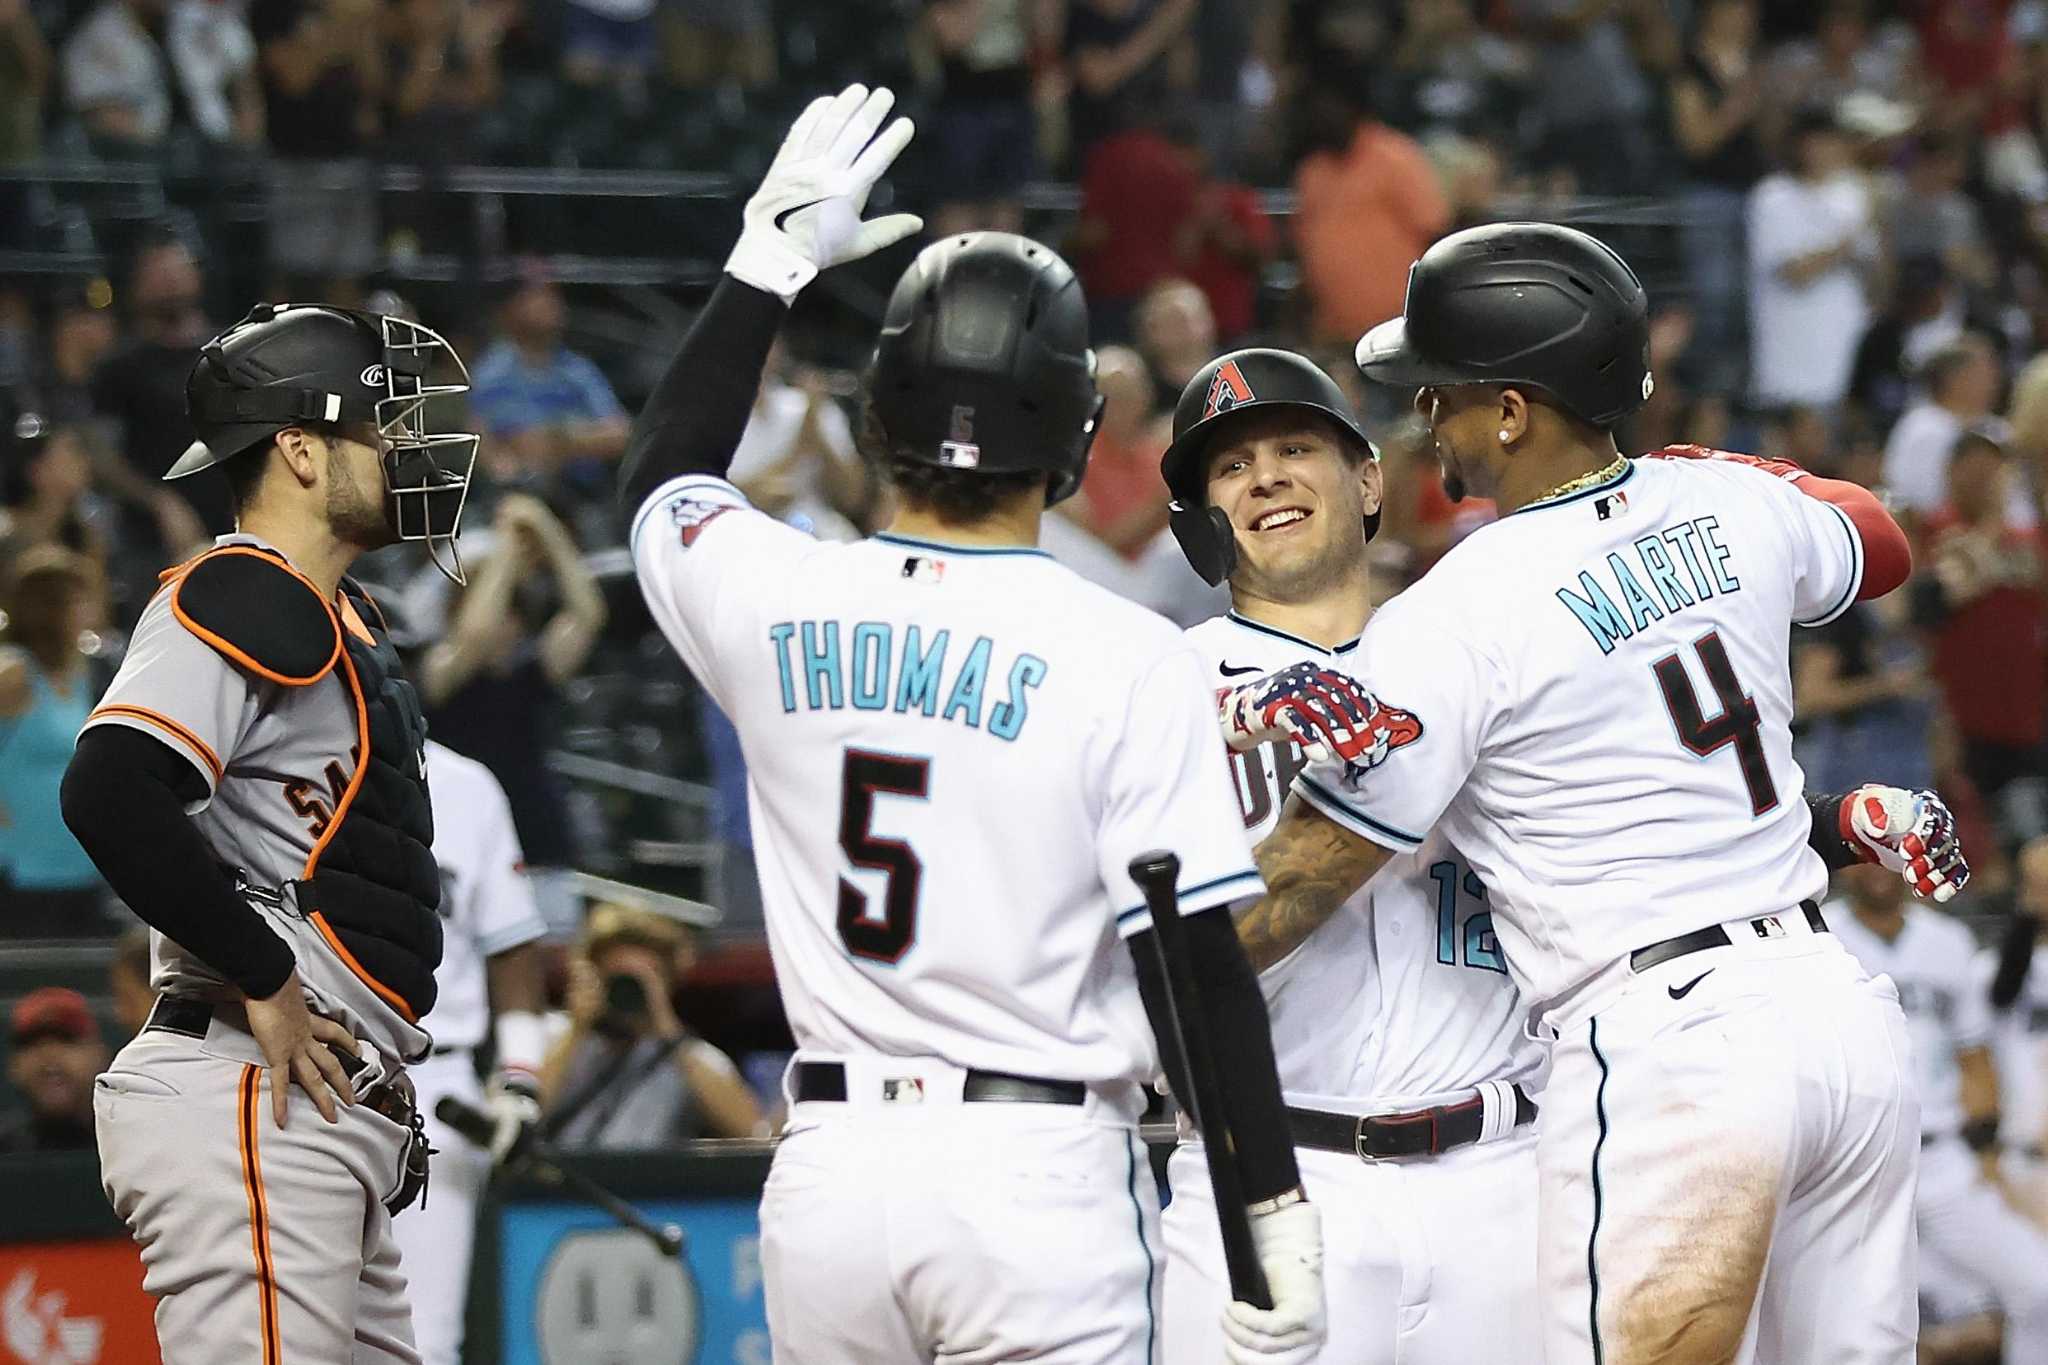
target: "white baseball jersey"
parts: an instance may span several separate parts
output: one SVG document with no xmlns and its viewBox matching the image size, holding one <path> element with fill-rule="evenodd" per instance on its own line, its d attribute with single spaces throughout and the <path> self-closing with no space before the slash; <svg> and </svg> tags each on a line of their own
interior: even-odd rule
<svg viewBox="0 0 2048 1365">
<path fill-rule="evenodd" d="M 1947 914 L 1913 903 L 1906 907 L 1904 925 L 1897 937 L 1888 941 L 1855 917 L 1846 899 L 1837 899 L 1825 911 L 1830 928 L 1870 974 L 1887 974 L 1897 989 L 1907 1021 L 1919 1089 L 1923 1132 L 1937 1137 L 1957 1134 L 1963 1120 L 1956 1051 L 1989 1044 L 1993 1024 L 1987 997 L 1977 986 L 1972 962 L 1978 947 L 1968 929 Z"/>
<path fill-rule="evenodd" d="M 429 740 L 427 754 L 435 830 L 433 852 L 442 874 L 443 955 L 436 972 L 437 1001 L 426 1022 L 438 1050 L 479 1046 L 489 1030 L 490 1016 L 486 962 L 491 956 L 543 937 L 547 931 L 523 868 L 523 857 L 503 787 L 485 765 Z"/>
<path fill-rule="evenodd" d="M 2020 994 L 2008 1009 L 1995 1015 L 1993 1030 L 1994 1055 L 1999 1075 L 2001 1103 L 2000 1139 L 2006 1146 L 2041 1151 L 2048 1148 L 2048 943 L 2037 943 Z M 1997 969 L 1998 952 L 1988 949 L 1980 951 L 1973 968 L 1973 986 L 1986 999 Z"/>
<path fill-rule="evenodd" d="M 770 944 L 796 1043 L 810 1053 L 935 1057 L 953 1065 L 1094 1082 L 1142 1081 L 1156 1072 L 1156 1055 L 1129 958 L 1117 942 L 1151 922 L 1127 867 L 1136 854 L 1163 847 L 1179 854 L 1182 913 L 1237 901 L 1262 890 L 1234 802 L 1202 661 L 1170 623 L 1088 584 L 1037 550 L 950 546 L 883 535 L 850 544 L 823 544 L 758 512 L 725 480 L 688 475 L 660 488 L 635 515 L 631 549 L 653 618 L 737 728 L 749 774 L 749 806 Z"/>
<path fill-rule="evenodd" d="M 1735 917 L 1791 909 L 1825 887 L 1825 867 L 1807 845 L 1810 821 L 1790 740 L 1789 623 L 1823 624 L 1848 607 L 1862 578 L 1862 543 L 1845 514 L 1754 466 L 1693 459 L 1638 459 L 1605 483 L 1532 505 L 1476 531 L 1373 617 L 1347 664 L 1377 695 L 1377 744 L 1354 765 L 1312 765 L 1294 788 L 1335 821 L 1399 853 L 1416 852 L 1439 826 L 1489 888 L 1494 927 L 1527 1001 L 1547 1011 L 1640 947 Z"/>
<path fill-rule="evenodd" d="M 1532 1081 L 1541 1055 L 1523 1034 L 1524 1011 L 1492 929 L 1486 887 L 1442 836 L 1432 834 L 1418 850 L 1396 857 L 1297 950 L 1262 974 L 1282 1083 L 1291 1104 L 1341 1110 L 1438 1096 L 1489 1081 Z M 1357 647 L 1355 641 L 1329 649 L 1233 613 L 1198 624 L 1186 633 L 1207 660 L 1214 687 L 1227 688 L 1304 661 L 1334 668 Z M 1272 743 L 1231 758 L 1244 823 L 1256 844 L 1272 832 L 1290 785 L 1306 762 L 1297 745 Z"/>
</svg>

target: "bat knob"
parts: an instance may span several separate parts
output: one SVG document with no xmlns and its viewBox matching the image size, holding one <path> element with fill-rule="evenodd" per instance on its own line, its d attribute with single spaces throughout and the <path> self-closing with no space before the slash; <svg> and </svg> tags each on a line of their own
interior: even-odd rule
<svg viewBox="0 0 2048 1365">
<path fill-rule="evenodd" d="M 1131 878 L 1141 886 L 1163 884 L 1170 889 L 1176 885 L 1180 868 L 1180 861 L 1175 853 L 1161 849 L 1142 853 L 1132 859 L 1128 868 Z"/>
<path fill-rule="evenodd" d="M 665 1257 L 680 1257 L 684 1244 L 684 1235 L 682 1230 L 677 1224 L 665 1224 L 658 1231 L 658 1245 Z"/>
</svg>

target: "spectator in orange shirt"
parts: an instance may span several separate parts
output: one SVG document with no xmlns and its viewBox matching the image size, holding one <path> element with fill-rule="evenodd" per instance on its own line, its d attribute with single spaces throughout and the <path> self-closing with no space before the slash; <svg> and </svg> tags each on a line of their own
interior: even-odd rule
<svg viewBox="0 0 2048 1365">
<path fill-rule="evenodd" d="M 1294 228 L 1303 284 L 1311 305 L 1311 330 L 1316 341 L 1350 343 L 1374 324 L 1401 313 L 1409 265 L 1450 225 L 1450 210 L 1433 168 L 1416 142 L 1377 120 L 1356 81 L 1322 84 L 1308 94 L 1308 137 L 1313 148 L 1298 165 L 1294 180 L 1298 203 Z"/>
<path fill-rule="evenodd" d="M 1079 495 L 1061 507 L 1077 523 L 1125 559 L 1135 559 L 1168 523 L 1167 492 L 1160 473 L 1160 461 L 1167 437 L 1153 411 L 1153 385 L 1144 360 L 1135 350 L 1121 346 L 1102 347 L 1097 356 L 1097 385 L 1106 402 Z"/>
</svg>

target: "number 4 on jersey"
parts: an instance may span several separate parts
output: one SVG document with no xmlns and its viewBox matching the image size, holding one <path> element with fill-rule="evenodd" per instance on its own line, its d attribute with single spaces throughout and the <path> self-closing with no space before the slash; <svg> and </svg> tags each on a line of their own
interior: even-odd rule
<svg viewBox="0 0 2048 1365">
<path fill-rule="evenodd" d="M 871 917 L 868 899 L 843 875 L 838 882 L 837 926 L 843 943 L 854 956 L 890 965 L 899 961 L 914 943 L 923 863 L 903 840 L 876 836 L 870 829 L 877 793 L 922 799 L 927 797 L 930 765 L 928 760 L 849 748 L 844 759 L 839 843 L 853 867 L 886 873 L 882 918 Z"/>
<path fill-rule="evenodd" d="M 1694 645 L 1721 712 L 1710 720 L 1704 715 L 1695 690 L 1678 653 L 1665 656 L 1652 666 L 1681 743 L 1702 760 L 1724 747 L 1733 745 L 1752 805 L 1752 815 L 1760 816 L 1775 808 L 1778 801 L 1760 734 L 1760 711 L 1753 697 L 1744 691 L 1718 634 L 1710 631 Z"/>
</svg>

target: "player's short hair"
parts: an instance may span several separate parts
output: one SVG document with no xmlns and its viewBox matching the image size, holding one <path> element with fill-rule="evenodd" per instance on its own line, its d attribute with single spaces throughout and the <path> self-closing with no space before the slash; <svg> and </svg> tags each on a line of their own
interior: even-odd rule
<svg viewBox="0 0 2048 1365">
<path fill-rule="evenodd" d="M 870 403 L 864 403 L 856 434 L 856 449 L 872 468 L 908 505 L 931 513 L 947 525 L 964 525 L 988 519 L 998 506 L 1032 489 L 1044 495 L 1050 476 L 1047 472 L 986 473 L 935 466 L 895 450 Z"/>
<path fill-rule="evenodd" d="M 646 909 L 602 901 L 590 911 L 583 928 L 583 950 L 592 959 L 615 946 L 636 946 L 661 954 L 665 960 L 671 959 L 689 943 L 688 929 L 673 919 Z"/>
</svg>

